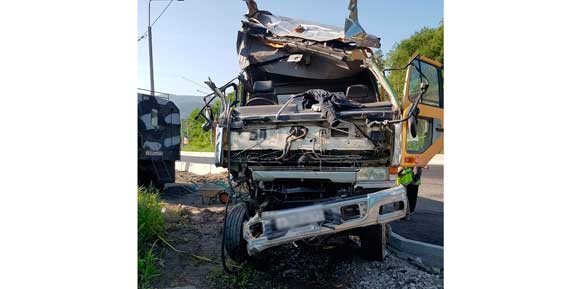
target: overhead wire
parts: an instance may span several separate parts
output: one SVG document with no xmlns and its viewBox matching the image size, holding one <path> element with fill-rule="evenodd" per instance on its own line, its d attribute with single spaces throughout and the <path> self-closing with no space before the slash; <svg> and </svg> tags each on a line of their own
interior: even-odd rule
<svg viewBox="0 0 565 289">
<path fill-rule="evenodd" d="M 149 25 L 149 27 L 153 27 L 154 25 L 169 7 L 172 3 L 175 0 L 170 0 L 166 7 L 162 10 L 158 17 Z M 148 34 L 148 30 L 147 30 L 139 37 L 138 38 L 138 42 L 145 38 Z"/>
</svg>

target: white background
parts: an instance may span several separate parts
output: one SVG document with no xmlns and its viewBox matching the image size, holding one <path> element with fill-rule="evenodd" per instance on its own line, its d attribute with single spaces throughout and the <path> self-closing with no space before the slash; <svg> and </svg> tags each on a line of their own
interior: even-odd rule
<svg viewBox="0 0 565 289">
<path fill-rule="evenodd" d="M 0 154 L 0 288 L 136 288 L 136 114 L 136 5 L 136 1 L 28 1 L 3 1 L 0 10 Z M 450 1 L 445 2 L 445 130 L 445 287 L 451 288 L 562 288 L 564 249 L 564 189 L 562 185 L 564 96 L 562 87 L 564 77 L 563 8 L 559 1 Z"/>
</svg>

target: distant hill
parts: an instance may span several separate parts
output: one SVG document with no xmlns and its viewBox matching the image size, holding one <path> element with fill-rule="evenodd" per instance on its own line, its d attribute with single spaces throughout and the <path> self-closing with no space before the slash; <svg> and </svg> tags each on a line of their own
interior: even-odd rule
<svg viewBox="0 0 565 289">
<path fill-rule="evenodd" d="M 197 108 L 201 108 L 204 104 L 203 100 L 201 96 L 187 95 L 173 95 L 168 98 L 176 104 L 180 111 L 181 119 L 184 119 L 190 116 L 191 111 Z"/>
</svg>

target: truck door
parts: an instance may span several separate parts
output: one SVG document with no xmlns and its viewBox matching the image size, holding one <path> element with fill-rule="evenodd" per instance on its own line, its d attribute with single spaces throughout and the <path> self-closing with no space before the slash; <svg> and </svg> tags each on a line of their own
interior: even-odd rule
<svg viewBox="0 0 565 289">
<path fill-rule="evenodd" d="M 428 81 L 429 85 L 427 90 L 418 106 L 419 112 L 414 121 L 407 121 L 403 122 L 402 135 L 402 151 L 401 166 L 406 167 L 423 167 L 432 159 L 434 155 L 442 151 L 443 147 L 443 129 L 444 125 L 443 116 L 443 108 L 444 104 L 443 91 L 443 64 L 422 56 L 417 55 L 413 57 L 407 70 L 402 104 L 403 112 L 405 118 L 410 107 L 416 99 L 421 90 L 419 89 L 423 79 L 419 71 L 423 73 Z M 415 132 L 415 136 L 411 135 Z"/>
</svg>

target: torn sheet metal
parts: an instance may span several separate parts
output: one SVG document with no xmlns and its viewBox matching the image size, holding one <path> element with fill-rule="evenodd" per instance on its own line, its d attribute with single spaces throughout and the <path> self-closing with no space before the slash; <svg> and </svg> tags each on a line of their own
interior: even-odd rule
<svg viewBox="0 0 565 289">
<path fill-rule="evenodd" d="M 380 48 L 380 38 L 370 34 L 366 33 L 360 24 L 358 18 L 357 0 L 350 0 L 349 9 L 350 13 L 348 17 L 345 22 L 344 28 L 345 32 L 345 39 L 352 40 L 360 46 Z"/>
<path fill-rule="evenodd" d="M 358 21 L 357 4 L 357 0 L 351 0 L 349 6 L 350 14 L 345 23 L 345 33 L 343 28 L 337 26 L 322 24 L 304 20 L 294 19 L 288 17 L 273 15 L 270 11 L 258 10 L 255 0 L 246 0 L 248 11 L 247 18 L 255 20 L 272 34 L 279 37 L 293 37 L 322 42 L 335 40 L 347 43 L 351 43 L 363 47 L 369 47 L 380 48 L 380 38 L 365 32 Z"/>
<path fill-rule="evenodd" d="M 255 18 L 269 30 L 273 34 L 280 37 L 294 37 L 323 42 L 343 38 L 343 31 L 340 27 L 316 23 L 304 20 L 294 19 L 286 17 L 263 13 L 258 13 Z"/>
<path fill-rule="evenodd" d="M 252 18 L 256 20 L 275 36 L 284 37 L 288 36 L 323 42 L 343 38 L 343 31 L 340 27 L 329 25 L 316 23 L 304 20 L 294 19 L 288 17 L 273 15 L 270 11 L 258 10 L 256 2 L 253 0 L 246 0 L 248 11 L 247 17 Z"/>
<path fill-rule="evenodd" d="M 237 50 L 241 69 L 253 68 L 254 71 L 260 70 L 264 72 L 305 78 L 318 79 L 336 79 L 353 76 L 362 71 L 361 61 L 343 61 L 346 56 L 345 51 L 335 51 L 328 47 L 309 47 L 296 42 L 289 41 L 285 42 L 284 48 L 278 48 L 266 42 L 263 38 L 254 36 L 247 32 L 248 27 L 247 23 L 244 23 L 244 31 L 239 32 L 237 40 Z M 296 55 L 302 55 L 300 58 Z"/>
</svg>

